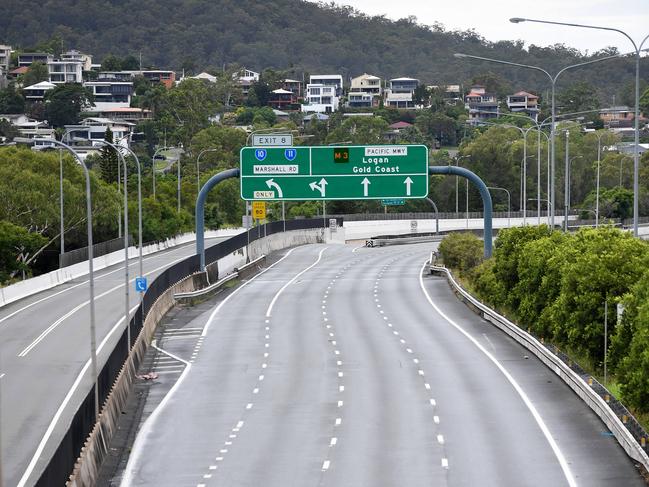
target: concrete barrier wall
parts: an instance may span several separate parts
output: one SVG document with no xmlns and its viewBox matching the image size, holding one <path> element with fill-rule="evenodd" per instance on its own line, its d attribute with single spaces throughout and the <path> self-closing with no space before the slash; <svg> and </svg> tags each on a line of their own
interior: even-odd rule
<svg viewBox="0 0 649 487">
<path fill-rule="evenodd" d="M 138 364 L 140 364 L 150 344 L 158 324 L 164 316 L 175 304 L 174 294 L 195 291 L 206 285 L 205 273 L 198 273 L 184 279 L 167 289 L 155 302 L 145 318 L 144 325 L 137 338 L 130 356 L 122 367 L 109 395 L 104 404 L 99 419 L 85 443 L 67 485 L 71 487 L 90 487 L 95 485 L 100 466 L 107 453 L 112 436 L 117 429 L 119 420 L 136 376 Z M 323 229 L 309 229 L 292 231 L 270 235 L 250 244 L 247 251 L 244 247 L 217 261 L 221 278 L 232 272 L 234 268 L 244 265 L 248 254 L 251 261 L 263 255 L 286 248 L 304 244 L 325 242 L 325 233 Z"/>
<path fill-rule="evenodd" d="M 88 275 L 88 262 L 86 261 L 12 284 L 12 285 L 0 288 L 0 307 L 18 300 L 43 291 L 77 278 Z M 195 240 L 195 233 L 188 233 L 143 247 L 143 255 L 148 255 L 191 242 Z M 102 256 L 93 259 L 94 270 L 98 271 L 124 261 L 124 249 Z M 210 231 L 206 232 L 206 238 L 213 238 L 233 236 L 246 231 L 241 228 Z M 137 247 L 131 246 L 129 250 L 129 259 L 136 258 L 140 255 Z"/>
<path fill-rule="evenodd" d="M 445 276 L 455 293 L 474 311 L 493 324 L 532 353 L 567 384 L 598 416 L 606 425 L 629 456 L 643 466 L 645 471 L 649 471 L 649 457 L 642 447 L 625 426 L 622 421 L 609 406 L 605 400 L 596 393 L 588 383 L 559 358 L 534 337 L 472 296 L 457 283 L 448 269 L 440 266 L 432 266 L 430 270 Z"/>
</svg>

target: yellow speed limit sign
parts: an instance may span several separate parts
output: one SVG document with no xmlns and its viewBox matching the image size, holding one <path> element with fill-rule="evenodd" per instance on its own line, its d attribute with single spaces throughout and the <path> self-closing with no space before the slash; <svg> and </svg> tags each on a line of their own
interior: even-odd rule
<svg viewBox="0 0 649 487">
<path fill-rule="evenodd" d="M 252 214 L 254 219 L 258 220 L 262 220 L 266 219 L 266 202 L 262 201 L 252 201 Z"/>
</svg>

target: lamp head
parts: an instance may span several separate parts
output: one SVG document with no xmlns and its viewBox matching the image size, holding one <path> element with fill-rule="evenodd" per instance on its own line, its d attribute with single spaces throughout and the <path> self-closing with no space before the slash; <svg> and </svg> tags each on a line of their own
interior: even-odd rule
<svg viewBox="0 0 649 487">
<path fill-rule="evenodd" d="M 463 58 L 468 57 L 465 54 L 461 53 L 454 53 L 454 57 L 457 58 Z"/>
<path fill-rule="evenodd" d="M 526 21 L 526 19 L 524 18 L 517 17 L 514 17 L 509 19 L 509 21 L 512 23 L 520 23 Z"/>
</svg>

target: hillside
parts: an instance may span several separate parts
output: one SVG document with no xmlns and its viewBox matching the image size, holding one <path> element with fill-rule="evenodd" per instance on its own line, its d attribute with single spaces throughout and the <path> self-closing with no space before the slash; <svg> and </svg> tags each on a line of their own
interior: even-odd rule
<svg viewBox="0 0 649 487">
<path fill-rule="evenodd" d="M 93 54 L 98 62 L 107 54 L 142 56 L 144 65 L 177 69 L 220 69 L 224 64 L 237 63 L 258 71 L 268 67 L 293 70 L 296 77 L 306 72 L 338 72 L 346 78 L 367 72 L 384 77 L 411 76 L 432 84 L 465 83 L 477 74 L 493 71 L 509 80 L 513 89 L 546 90 L 548 83 L 541 74 L 523 69 L 504 69 L 499 65 L 454 59 L 453 52 L 461 52 L 543 66 L 551 72 L 584 59 L 578 51 L 561 45 L 550 47 L 525 46 L 518 41 L 489 43 L 472 31 L 446 31 L 440 24 L 430 27 L 417 24 L 415 19 L 389 20 L 383 17 L 370 17 L 350 8 L 291 0 L 4 0 L 0 4 L 0 42 L 27 49 L 56 35 L 61 36 L 65 48 L 75 48 Z M 611 103 L 611 95 L 619 93 L 620 84 L 633 79 L 633 62 L 621 59 L 602 63 L 593 68 L 581 69 L 564 78 L 564 83 L 582 79 L 591 82 L 605 95 L 604 103 Z M 649 76 L 649 63 L 645 63 L 643 75 Z"/>
</svg>

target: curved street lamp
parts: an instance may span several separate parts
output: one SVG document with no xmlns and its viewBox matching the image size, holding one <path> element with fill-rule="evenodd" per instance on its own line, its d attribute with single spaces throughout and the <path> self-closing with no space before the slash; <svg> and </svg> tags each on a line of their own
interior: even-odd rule
<svg viewBox="0 0 649 487">
<path fill-rule="evenodd" d="M 608 31 L 619 33 L 628 39 L 631 43 L 634 49 L 633 53 L 635 57 L 635 97 L 634 116 L 635 120 L 634 127 L 634 164 L 633 187 L 634 196 L 633 201 L 633 235 L 638 238 L 639 198 L 639 101 L 640 95 L 639 91 L 640 79 L 640 55 L 644 44 L 649 38 L 648 34 L 640 43 L 636 43 L 630 35 L 620 29 L 610 27 L 570 23 L 515 17 L 510 19 L 510 22 L 515 23 L 529 22 L 574 27 Z"/>
<path fill-rule="evenodd" d="M 551 178 L 552 182 L 551 187 L 551 225 L 554 229 L 555 205 L 555 190 L 554 186 L 555 174 L 555 132 L 556 110 L 555 94 L 556 88 L 556 83 L 560 75 L 568 70 L 602 61 L 621 57 L 621 55 L 608 56 L 589 61 L 568 66 L 563 68 L 557 72 L 554 76 L 549 72 L 543 68 L 536 66 L 483 57 L 460 53 L 454 53 L 455 58 L 471 58 L 485 61 L 531 69 L 544 73 L 551 80 L 551 114 L 552 123 L 551 126 Z"/>
<path fill-rule="evenodd" d="M 90 317 L 90 337 L 91 359 L 91 370 L 94 387 L 94 395 L 95 417 L 97 420 L 99 416 L 99 406 L 98 375 L 97 359 L 96 336 L 94 289 L 93 244 L 92 221 L 92 205 L 91 194 L 90 173 L 84 162 L 72 147 L 55 139 L 47 141 L 69 151 L 83 169 L 86 183 L 86 197 L 87 231 L 88 261 L 89 273 L 89 291 L 90 297 L 89 301 Z"/>
</svg>

